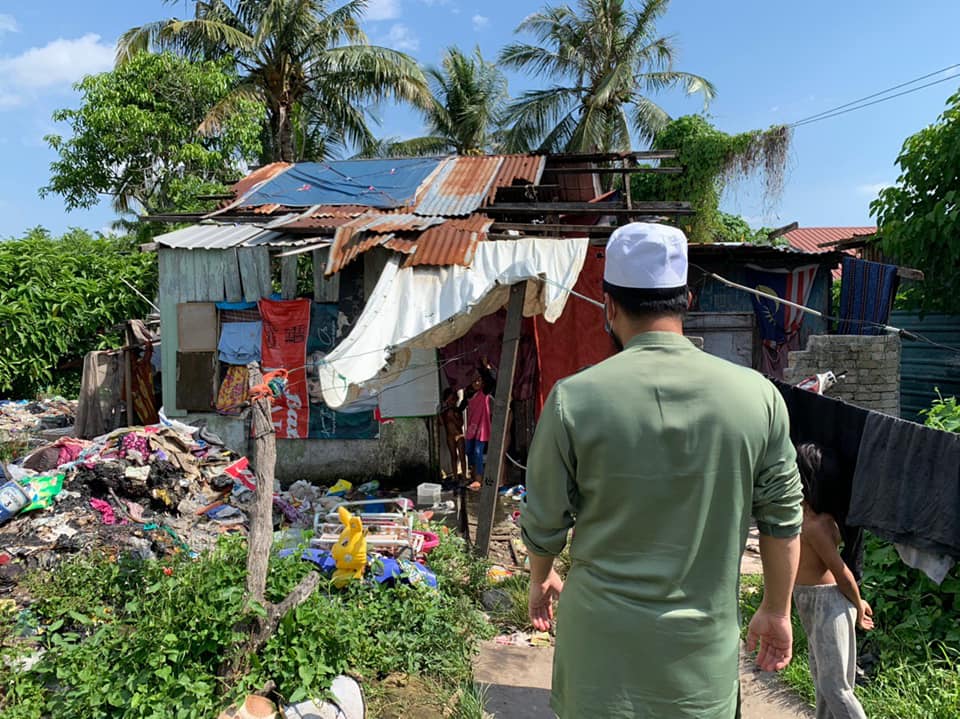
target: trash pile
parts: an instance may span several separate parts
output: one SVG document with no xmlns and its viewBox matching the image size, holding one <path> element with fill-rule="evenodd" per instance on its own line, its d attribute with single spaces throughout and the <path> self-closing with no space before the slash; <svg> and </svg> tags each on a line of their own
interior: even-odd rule
<svg viewBox="0 0 960 719">
<path fill-rule="evenodd" d="M 43 444 L 46 438 L 70 434 L 76 418 L 78 404 L 76 400 L 68 400 L 60 397 L 35 401 L 23 400 L 0 400 L 0 445 L 6 445 L 16 450 L 25 451 Z"/>
<path fill-rule="evenodd" d="M 13 592 L 20 574 L 35 567 L 51 568 L 68 555 L 98 549 L 148 560 L 181 551 L 193 556 L 212 547 L 224 532 L 246 533 L 257 479 L 247 459 L 226 450 L 221 439 L 208 431 L 161 416 L 159 425 L 121 428 L 90 441 L 65 436 L 32 450 L 15 463 L 0 463 L 0 594 Z M 377 481 L 355 487 L 342 479 L 328 489 L 300 480 L 284 491 L 273 487 L 274 525 L 279 543 L 289 551 L 303 544 L 302 531 L 312 528 L 316 534 L 304 559 L 327 571 L 332 563 L 331 551 L 341 535 L 336 513 L 341 504 L 359 513 L 370 530 L 368 541 L 372 554 L 387 559 L 386 566 L 376 565 L 371 577 L 380 582 L 411 574 L 411 564 L 437 544 L 436 534 L 414 531 L 413 501 L 400 498 L 383 498 Z"/>
</svg>

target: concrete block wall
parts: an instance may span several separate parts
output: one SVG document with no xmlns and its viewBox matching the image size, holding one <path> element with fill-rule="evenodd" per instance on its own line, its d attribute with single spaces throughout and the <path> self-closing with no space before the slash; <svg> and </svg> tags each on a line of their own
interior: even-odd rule
<svg viewBox="0 0 960 719">
<path fill-rule="evenodd" d="M 792 384 L 814 374 L 830 371 L 837 373 L 846 370 L 848 375 L 826 394 L 859 406 L 895 416 L 900 415 L 900 338 L 894 335 L 874 336 L 832 335 L 815 335 L 810 337 L 805 350 L 790 353 L 784 376 L 785 381 Z"/>
</svg>

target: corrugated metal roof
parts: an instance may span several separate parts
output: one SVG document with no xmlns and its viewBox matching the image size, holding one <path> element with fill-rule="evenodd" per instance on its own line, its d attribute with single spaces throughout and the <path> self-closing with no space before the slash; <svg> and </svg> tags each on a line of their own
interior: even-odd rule
<svg viewBox="0 0 960 719">
<path fill-rule="evenodd" d="M 487 196 L 487 203 L 493 203 L 498 187 L 508 187 L 519 182 L 530 184 L 539 184 L 546 164 L 546 157 L 541 155 L 504 155 L 502 163 Z"/>
<path fill-rule="evenodd" d="M 227 249 L 243 245 L 254 241 L 258 244 L 267 244 L 272 239 L 279 239 L 280 233 L 267 230 L 257 225 L 249 224 L 207 224 L 201 223 L 156 237 L 154 241 L 160 246 L 183 249 Z"/>
<path fill-rule="evenodd" d="M 435 225 L 445 223 L 445 219 L 441 217 L 424 217 L 408 213 L 375 214 L 371 211 L 362 217 L 369 218 L 362 230 L 383 233 L 409 231 L 419 231 Z"/>
<path fill-rule="evenodd" d="M 447 266 L 455 264 L 469 267 L 475 254 L 477 244 L 484 239 L 492 221 L 483 215 L 474 215 L 468 218 L 448 221 L 442 225 L 431 228 L 423 232 L 416 242 L 415 250 L 404 263 L 404 267 L 410 267 L 427 265 L 438 266 Z"/>
<path fill-rule="evenodd" d="M 336 229 L 333 243 L 330 249 L 326 271 L 327 275 L 333 274 L 339 271 L 359 255 L 376 246 L 385 239 L 382 235 L 364 232 L 365 224 L 369 218 L 362 216 L 356 218 Z"/>
<path fill-rule="evenodd" d="M 799 228 L 786 233 L 784 237 L 791 246 L 809 253 L 819 253 L 833 249 L 820 246 L 826 243 L 830 243 L 850 239 L 856 236 L 876 234 L 877 227 L 861 227 L 821 227 Z"/>
<path fill-rule="evenodd" d="M 232 189 L 236 198 L 241 198 L 259 184 L 271 179 L 292 166 L 290 163 L 282 162 L 274 162 L 256 169 L 244 178 L 233 185 Z"/>
<path fill-rule="evenodd" d="M 449 158 L 419 196 L 414 210 L 417 215 L 454 217 L 468 215 L 483 205 L 485 201 L 504 160 L 503 156 L 483 156 L 477 157 L 468 156 Z"/>
</svg>

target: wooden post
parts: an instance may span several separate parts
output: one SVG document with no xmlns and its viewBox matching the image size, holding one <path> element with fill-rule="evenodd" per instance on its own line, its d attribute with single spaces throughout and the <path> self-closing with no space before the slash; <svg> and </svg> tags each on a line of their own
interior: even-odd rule
<svg viewBox="0 0 960 719">
<path fill-rule="evenodd" d="M 220 672 L 229 686 L 245 674 L 251 657 L 257 654 L 276 629 L 281 618 L 288 612 L 306 601 L 319 585 L 320 575 L 315 571 L 308 572 L 299 583 L 282 601 L 276 604 L 265 601 L 265 588 L 273 535 L 272 511 L 276 457 L 276 438 L 271 416 L 269 399 L 259 399 L 251 402 L 256 483 L 255 495 L 251 511 L 247 553 L 247 576 L 246 581 L 247 599 L 259 603 L 266 611 L 266 616 L 248 615 L 250 635 L 245 643 L 237 648 L 225 661 Z M 250 388 L 262 383 L 263 379 L 259 363 L 247 364 Z"/>
<path fill-rule="evenodd" d="M 477 533 L 475 549 L 478 555 L 485 557 L 488 551 L 500 483 L 503 471 L 509 415 L 521 327 L 526 282 L 522 281 L 511 287 L 503 338 L 501 358 L 498 370 L 496 391 L 492 419 L 491 438 L 488 450 L 489 462 L 484 476 L 480 500 Z"/>
<path fill-rule="evenodd" d="M 125 322 L 124 339 L 125 350 L 124 355 L 125 360 L 124 373 L 124 377 L 126 400 L 127 426 L 134 426 L 135 422 L 133 396 L 133 365 L 132 356 L 134 340 L 134 335 L 130 325 L 130 319 Z"/>
<path fill-rule="evenodd" d="M 281 295 L 282 299 L 286 300 L 295 299 L 297 291 L 297 273 L 298 255 L 289 255 L 281 258 Z"/>
<path fill-rule="evenodd" d="M 253 459 L 256 478 L 255 498 L 251 510 L 248 546 L 246 587 L 249 597 L 260 603 L 264 601 L 267 570 L 273 533 L 272 506 L 276 459 L 276 435 L 271 416 L 270 401 L 266 399 L 258 399 L 251 403 L 254 448 Z M 251 388 L 262 383 L 263 379 L 258 362 L 248 364 L 249 384 Z"/>
</svg>

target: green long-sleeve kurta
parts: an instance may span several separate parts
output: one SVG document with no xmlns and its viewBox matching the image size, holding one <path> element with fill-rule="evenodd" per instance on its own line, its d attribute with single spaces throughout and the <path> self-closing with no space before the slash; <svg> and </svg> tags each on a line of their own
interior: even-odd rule
<svg viewBox="0 0 960 719">
<path fill-rule="evenodd" d="M 558 555 L 565 546 L 569 529 L 575 527 L 570 550 L 572 564 L 559 604 L 552 705 L 561 718 L 730 719 L 734 715 L 738 685 L 738 625 L 737 596 L 740 560 L 753 513 L 761 533 L 778 537 L 795 536 L 801 528 L 801 489 L 785 404 L 774 386 L 759 374 L 704 353 L 680 335 L 658 332 L 635 336 L 623 352 L 556 385 L 543 410 L 528 457 L 527 492 L 521 518 L 524 540 L 533 554 Z"/>
</svg>

